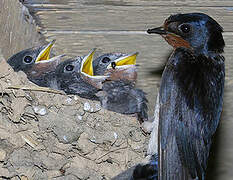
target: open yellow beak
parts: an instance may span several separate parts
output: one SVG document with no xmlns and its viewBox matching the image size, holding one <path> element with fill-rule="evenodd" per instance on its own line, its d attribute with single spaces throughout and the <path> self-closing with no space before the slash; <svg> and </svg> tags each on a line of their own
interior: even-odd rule
<svg viewBox="0 0 233 180">
<path fill-rule="evenodd" d="M 130 54 L 119 58 L 115 60 L 116 67 L 119 66 L 132 65 L 136 65 L 136 58 L 138 54 L 138 52 L 136 52 L 131 54 Z M 109 64 L 107 68 L 112 68 L 111 64 Z"/>
<path fill-rule="evenodd" d="M 35 61 L 36 62 L 37 62 L 45 60 L 49 60 L 50 59 L 50 55 L 51 49 L 55 43 L 55 40 L 54 40 L 50 42 L 39 54 Z"/>
<path fill-rule="evenodd" d="M 96 49 L 96 48 L 92 50 L 91 50 L 88 55 L 86 55 L 82 61 L 81 68 L 81 74 L 84 79 L 90 84 L 98 89 L 102 89 L 103 83 L 107 78 L 110 78 L 107 76 L 94 76 L 93 68 L 92 61 L 93 63 L 93 59 Z"/>
<path fill-rule="evenodd" d="M 87 74 L 88 75 L 92 76 L 94 75 L 92 61 L 93 63 L 93 59 L 96 49 L 96 48 L 92 50 L 91 50 L 88 55 L 85 56 L 82 62 L 81 68 L 81 72 L 83 72 Z"/>
</svg>

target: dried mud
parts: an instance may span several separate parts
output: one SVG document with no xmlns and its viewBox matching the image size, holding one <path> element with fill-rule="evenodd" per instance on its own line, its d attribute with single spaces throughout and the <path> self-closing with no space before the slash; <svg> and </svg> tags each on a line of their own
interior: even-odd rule
<svg viewBox="0 0 233 180">
<path fill-rule="evenodd" d="M 25 7 L 16 0 L 12 1 L 4 0 L 0 2 L 2 15 L 0 17 L 6 24 L 0 28 L 1 35 L 0 58 L 0 179 L 63 179 L 88 179 L 92 180 L 105 179 L 110 179 L 125 170 L 142 161 L 146 152 L 149 136 L 142 133 L 141 127 L 136 117 L 123 115 L 102 109 L 99 102 L 87 100 L 74 95 L 66 95 L 62 92 L 36 86 L 28 80 L 23 72 L 14 72 L 10 66 L 6 63 L 6 59 L 13 54 L 19 51 L 40 43 L 40 40 L 44 38 L 36 32 L 36 26 L 32 18 Z"/>
<path fill-rule="evenodd" d="M 29 82 L 23 72 L 15 73 L 3 59 L 0 64 L 0 150 L 0 177 L 5 178 L 10 178 L 14 177 L 19 179 L 23 177 L 27 179 L 110 179 L 124 170 L 142 161 L 145 153 L 149 137 L 143 135 L 140 125 L 136 118 L 119 114 L 102 109 L 99 102 L 87 100 L 74 95 L 66 95 L 61 92 L 39 87 Z"/>
</svg>

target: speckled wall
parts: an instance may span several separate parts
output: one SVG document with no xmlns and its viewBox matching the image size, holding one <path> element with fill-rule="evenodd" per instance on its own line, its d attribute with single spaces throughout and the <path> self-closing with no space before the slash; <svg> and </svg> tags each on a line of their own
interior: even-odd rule
<svg viewBox="0 0 233 180">
<path fill-rule="evenodd" d="M 30 15 L 27 8 L 21 4 L 18 0 L 1 0 L 0 3 L 0 48 L 3 55 L 5 59 L 7 59 L 13 54 L 19 51 L 32 46 L 39 44 L 39 41 L 42 41 L 42 37 L 36 30 L 36 26 L 33 19 Z"/>
</svg>

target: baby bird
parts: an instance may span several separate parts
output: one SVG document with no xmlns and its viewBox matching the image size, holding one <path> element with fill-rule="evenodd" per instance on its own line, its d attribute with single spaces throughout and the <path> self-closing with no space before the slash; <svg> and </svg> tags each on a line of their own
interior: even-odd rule
<svg viewBox="0 0 233 180">
<path fill-rule="evenodd" d="M 53 71 L 54 71 L 57 65 L 59 64 L 60 60 L 64 55 L 57 56 L 52 58 L 50 58 L 50 53 L 51 49 L 55 42 L 55 40 L 54 40 L 49 43 L 45 45 L 24 50 L 17 53 L 8 59 L 7 61 L 12 68 L 13 68 L 15 72 L 22 71 L 26 74 L 28 79 L 34 83 L 40 86 L 48 87 L 49 86 L 45 77 Z"/>
<path fill-rule="evenodd" d="M 107 78 L 107 76 L 94 76 L 93 73 L 92 65 L 93 55 L 95 51 L 95 49 L 93 49 L 89 54 L 83 57 L 78 57 L 71 59 L 66 60 L 60 63 L 56 68 L 55 72 L 48 75 L 47 80 L 48 78 L 49 82 L 51 88 L 61 90 L 68 94 L 76 94 L 80 96 L 81 97 L 89 99 L 98 100 L 97 96 L 96 95 L 97 92 L 102 89 L 102 84 Z"/>
<path fill-rule="evenodd" d="M 108 80 L 127 80 L 135 83 L 137 78 L 136 59 L 138 52 L 137 52 L 130 54 L 114 53 L 110 53 L 104 54 L 97 58 L 93 60 L 93 66 L 94 74 L 97 75 L 107 75 L 109 76 Z"/>
<path fill-rule="evenodd" d="M 147 103 L 148 102 L 146 98 L 145 93 L 140 89 L 135 88 L 133 84 L 128 81 L 108 81 L 103 84 L 102 91 L 98 93 L 98 96 L 101 103 L 102 107 L 111 111 L 112 111 L 124 114 L 136 114 L 139 121 L 142 122 L 148 119 L 148 113 L 147 115 L 148 110 Z"/>
<path fill-rule="evenodd" d="M 99 99 L 103 108 L 116 112 L 124 114 L 136 114 L 140 122 L 142 122 L 148 119 L 147 111 L 148 111 L 146 95 L 141 89 L 135 88 L 135 85 L 137 76 L 136 61 L 136 56 L 139 54 L 137 53 L 128 54 L 116 53 L 111 53 L 105 54 L 97 58 L 93 62 L 93 68 L 94 74 L 103 75 L 107 75 L 108 77 L 106 82 L 104 82 L 102 89 L 98 94 Z"/>
</svg>

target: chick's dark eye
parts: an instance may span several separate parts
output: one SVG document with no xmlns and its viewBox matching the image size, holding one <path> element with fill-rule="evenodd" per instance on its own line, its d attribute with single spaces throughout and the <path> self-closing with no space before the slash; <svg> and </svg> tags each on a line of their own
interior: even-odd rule
<svg viewBox="0 0 233 180">
<path fill-rule="evenodd" d="M 183 33 L 189 33 L 191 29 L 191 26 L 188 24 L 181 24 L 179 28 Z"/>
<path fill-rule="evenodd" d="M 116 63 L 114 62 L 112 62 L 111 65 L 114 70 L 116 67 Z"/>
<path fill-rule="evenodd" d="M 73 71 L 74 67 L 73 65 L 67 65 L 65 68 L 66 71 Z"/>
<path fill-rule="evenodd" d="M 110 60 L 110 58 L 106 57 L 105 56 L 102 60 L 103 63 L 108 63 Z"/>
<path fill-rule="evenodd" d="M 30 56 L 25 56 L 23 60 L 24 62 L 28 64 L 32 62 L 33 60 L 34 59 Z"/>
</svg>

